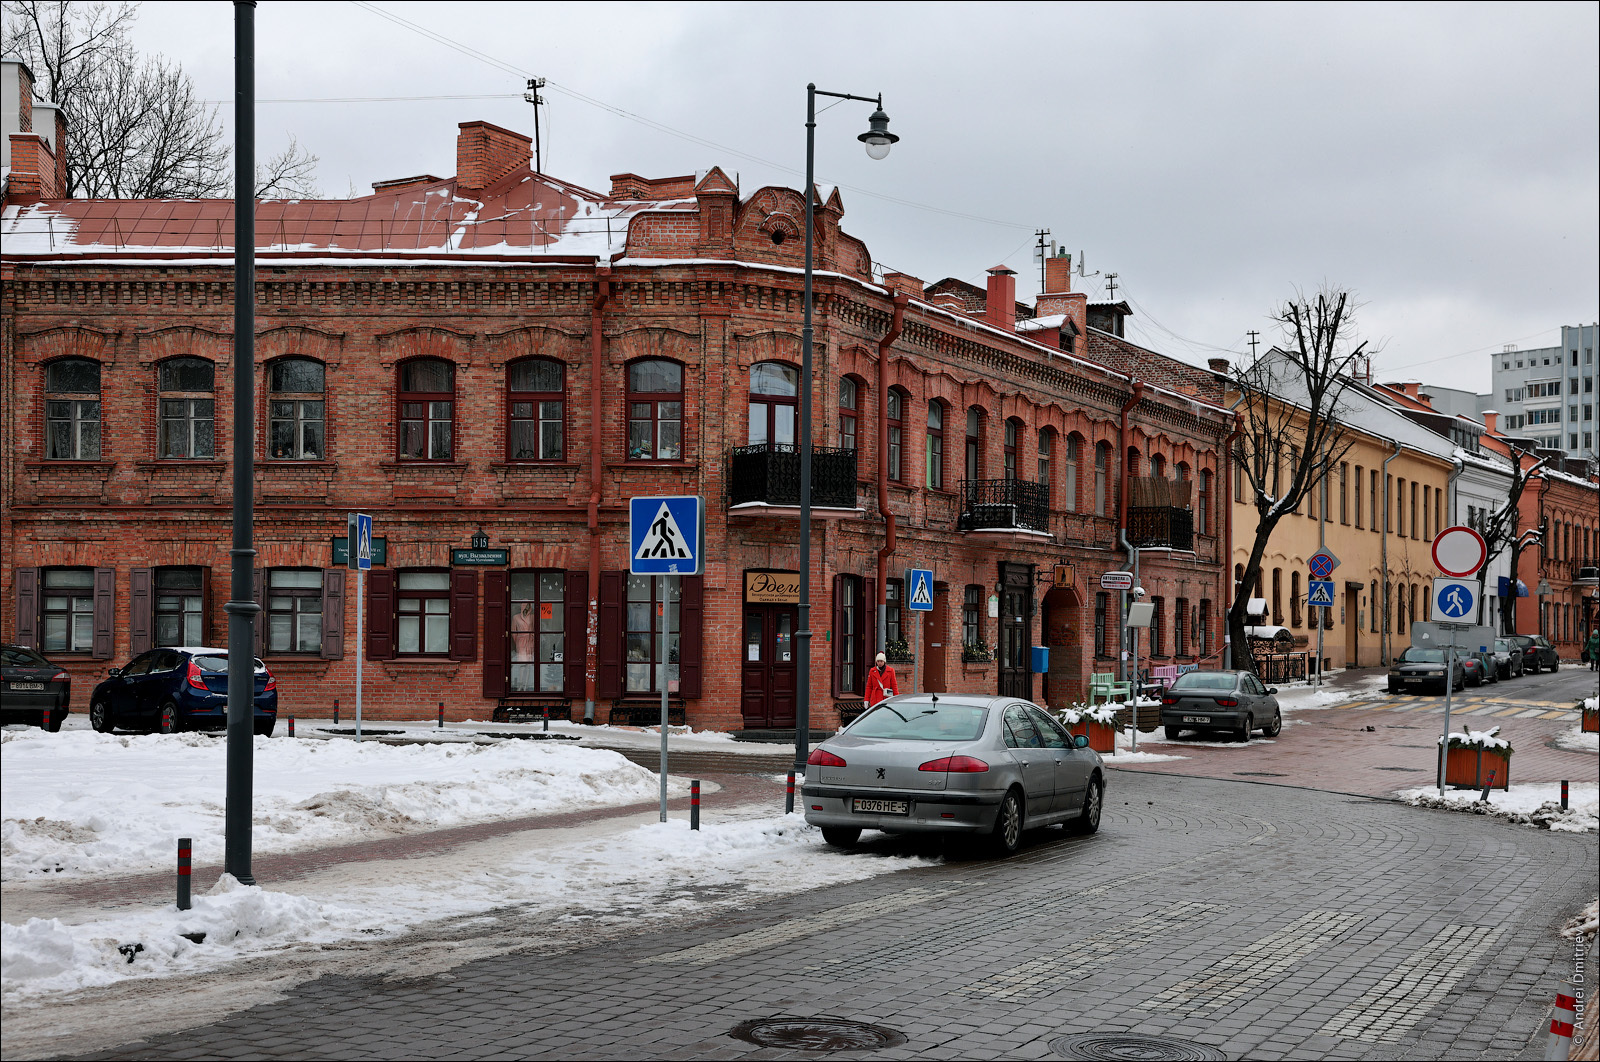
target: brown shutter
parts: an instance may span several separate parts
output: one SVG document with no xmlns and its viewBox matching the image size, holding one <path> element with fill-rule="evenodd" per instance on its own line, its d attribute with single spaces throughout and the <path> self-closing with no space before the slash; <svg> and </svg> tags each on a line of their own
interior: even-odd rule
<svg viewBox="0 0 1600 1062">
<path fill-rule="evenodd" d="M 842 688 L 844 651 L 843 634 L 845 627 L 844 597 L 848 586 L 846 574 L 835 574 L 833 581 L 831 643 L 831 688 L 833 696 L 838 697 L 844 692 Z"/>
<path fill-rule="evenodd" d="M 477 640 L 478 573 L 474 570 L 455 570 L 450 573 L 450 658 L 462 661 L 473 661 L 477 659 Z"/>
<path fill-rule="evenodd" d="M 877 599 L 875 588 L 876 579 L 870 578 L 862 578 L 860 583 L 862 590 L 862 599 L 859 613 L 862 617 L 861 629 L 862 633 L 861 650 L 857 655 L 861 685 L 859 692 L 865 693 L 866 672 L 873 666 L 877 649 L 877 619 L 876 615 Z"/>
<path fill-rule="evenodd" d="M 17 644 L 31 648 L 37 648 L 40 610 L 39 567 L 20 567 L 15 569 L 16 594 L 15 637 Z"/>
<path fill-rule="evenodd" d="M 323 569 L 322 620 L 323 624 L 321 658 L 333 660 L 344 659 L 345 570 L 341 568 Z"/>
<path fill-rule="evenodd" d="M 597 698 L 615 698 L 622 696 L 622 654 L 624 633 L 623 616 L 624 574 L 620 572 L 602 572 L 600 578 L 597 659 Z"/>
<path fill-rule="evenodd" d="M 702 696 L 703 596 L 703 576 L 682 577 L 680 604 L 680 681 L 679 694 L 686 698 L 698 698 Z"/>
<path fill-rule="evenodd" d="M 114 600 L 115 568 L 96 568 L 94 575 L 94 602 L 93 606 L 94 626 L 92 653 L 93 659 L 112 659 L 115 651 L 115 617 Z"/>
<path fill-rule="evenodd" d="M 254 639 L 254 655 L 259 659 L 265 655 L 266 630 L 268 624 L 265 593 L 265 575 L 261 568 L 252 568 L 252 600 L 262 609 L 255 614 L 253 623 Z"/>
<path fill-rule="evenodd" d="M 201 568 L 202 580 L 201 594 L 202 600 L 202 620 L 201 641 L 203 645 L 214 646 L 213 636 L 212 597 L 212 585 L 211 570 L 208 566 Z"/>
<path fill-rule="evenodd" d="M 483 656 L 482 691 L 485 698 L 498 698 L 508 693 L 508 660 L 507 643 L 509 639 L 509 577 L 507 571 L 491 570 L 484 573 L 483 622 Z"/>
<path fill-rule="evenodd" d="M 151 648 L 153 619 L 152 608 L 152 569 L 148 567 L 134 567 L 130 571 L 130 657 L 144 653 Z"/>
<path fill-rule="evenodd" d="M 367 630 L 367 658 L 374 660 L 392 659 L 395 655 L 395 639 L 394 634 L 396 599 L 396 576 L 394 570 L 373 568 L 367 574 L 366 626 Z"/>
<path fill-rule="evenodd" d="M 588 597 L 589 591 L 587 571 L 569 571 L 565 573 L 564 666 L 564 684 L 563 695 L 569 698 L 582 698 L 586 696 L 586 678 L 589 665 L 588 623 L 590 614 Z"/>
</svg>

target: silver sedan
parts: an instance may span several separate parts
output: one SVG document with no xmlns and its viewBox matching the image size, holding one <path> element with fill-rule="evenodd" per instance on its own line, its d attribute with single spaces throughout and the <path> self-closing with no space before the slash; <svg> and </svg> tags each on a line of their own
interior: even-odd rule
<svg viewBox="0 0 1600 1062">
<path fill-rule="evenodd" d="M 855 844 L 864 828 L 903 833 L 986 836 L 1001 855 L 1017 851 L 1024 830 L 1059 823 L 1084 834 L 1097 831 L 1103 806 L 1104 772 L 1102 758 L 1039 707 L 1016 698 L 963 695 L 916 694 L 885 699 L 810 754 L 803 792 L 806 822 L 820 826 L 826 842 L 843 848 Z"/>
</svg>

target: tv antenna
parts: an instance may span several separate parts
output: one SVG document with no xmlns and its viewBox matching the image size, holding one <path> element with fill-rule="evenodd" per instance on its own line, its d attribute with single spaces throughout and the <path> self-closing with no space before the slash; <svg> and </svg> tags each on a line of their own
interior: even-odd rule
<svg viewBox="0 0 1600 1062">
<path fill-rule="evenodd" d="M 1046 289 L 1046 259 L 1054 254 L 1056 241 L 1050 240 L 1047 246 L 1046 239 L 1052 232 L 1047 229 L 1039 229 L 1034 234 L 1037 238 L 1036 256 L 1039 260 L 1040 276 L 1040 294 L 1044 293 Z"/>
<path fill-rule="evenodd" d="M 528 78 L 523 99 L 534 107 L 535 147 L 535 173 L 542 173 L 542 156 L 540 136 L 539 107 L 547 102 L 540 94 L 538 90 L 546 86 L 546 79 L 542 77 Z"/>
</svg>

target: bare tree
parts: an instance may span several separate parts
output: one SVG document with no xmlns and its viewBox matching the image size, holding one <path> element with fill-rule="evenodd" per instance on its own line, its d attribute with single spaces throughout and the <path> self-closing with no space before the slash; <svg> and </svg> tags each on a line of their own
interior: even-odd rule
<svg viewBox="0 0 1600 1062">
<path fill-rule="evenodd" d="M 259 199 L 316 198 L 319 194 L 315 173 L 320 158 L 302 148 L 291 133 L 288 144 L 283 151 L 257 166 L 255 176 L 255 196 Z"/>
<path fill-rule="evenodd" d="M 1323 289 L 1312 297 L 1299 292 L 1272 315 L 1284 334 L 1285 343 L 1235 371 L 1232 382 L 1241 429 L 1232 458 L 1241 469 L 1259 518 L 1239 587 L 1253 587 L 1260 577 L 1262 560 L 1276 525 L 1316 492 L 1330 471 L 1353 445 L 1343 426 L 1345 392 L 1355 383 L 1353 369 L 1366 356 L 1367 342 L 1354 342 L 1353 305 L 1348 291 Z M 1235 667 L 1254 667 L 1245 637 L 1248 593 L 1237 593 L 1227 616 Z"/>
<path fill-rule="evenodd" d="M 1510 551 L 1510 592 L 1511 608 L 1501 611 L 1502 634 L 1515 634 L 1515 605 L 1520 555 L 1524 547 L 1542 540 L 1542 531 L 1519 532 L 1521 498 L 1528 483 L 1541 475 L 1549 459 L 1536 456 L 1508 441 L 1511 452 L 1512 477 L 1506 500 L 1499 506 L 1484 513 L 1477 528 L 1486 543 L 1485 560 L 1477 575 L 1480 586 L 1479 599 L 1481 608 L 1487 591 L 1486 584 L 1488 570 L 1497 556 L 1503 552 Z"/>
</svg>

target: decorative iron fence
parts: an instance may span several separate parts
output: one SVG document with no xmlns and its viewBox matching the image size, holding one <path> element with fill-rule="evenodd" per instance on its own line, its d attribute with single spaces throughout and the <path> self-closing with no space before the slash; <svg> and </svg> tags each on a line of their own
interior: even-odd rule
<svg viewBox="0 0 1600 1062">
<path fill-rule="evenodd" d="M 729 505 L 757 502 L 771 505 L 796 506 L 800 501 L 800 450 L 794 446 L 768 443 L 732 448 L 727 457 Z M 812 506 L 833 508 L 855 508 L 857 501 L 857 450 L 851 449 L 813 447 L 811 468 Z"/>
<path fill-rule="evenodd" d="M 990 480 L 964 480 L 960 481 L 961 511 L 956 524 L 960 531 L 998 530 L 1028 530 L 1049 533 L 1048 485 L 1013 479 L 994 479 Z"/>
<path fill-rule="evenodd" d="M 1130 542 L 1139 547 L 1170 548 L 1175 550 L 1194 551 L 1193 511 L 1185 508 L 1165 507 L 1129 507 L 1128 514 L 1128 535 Z"/>
</svg>

